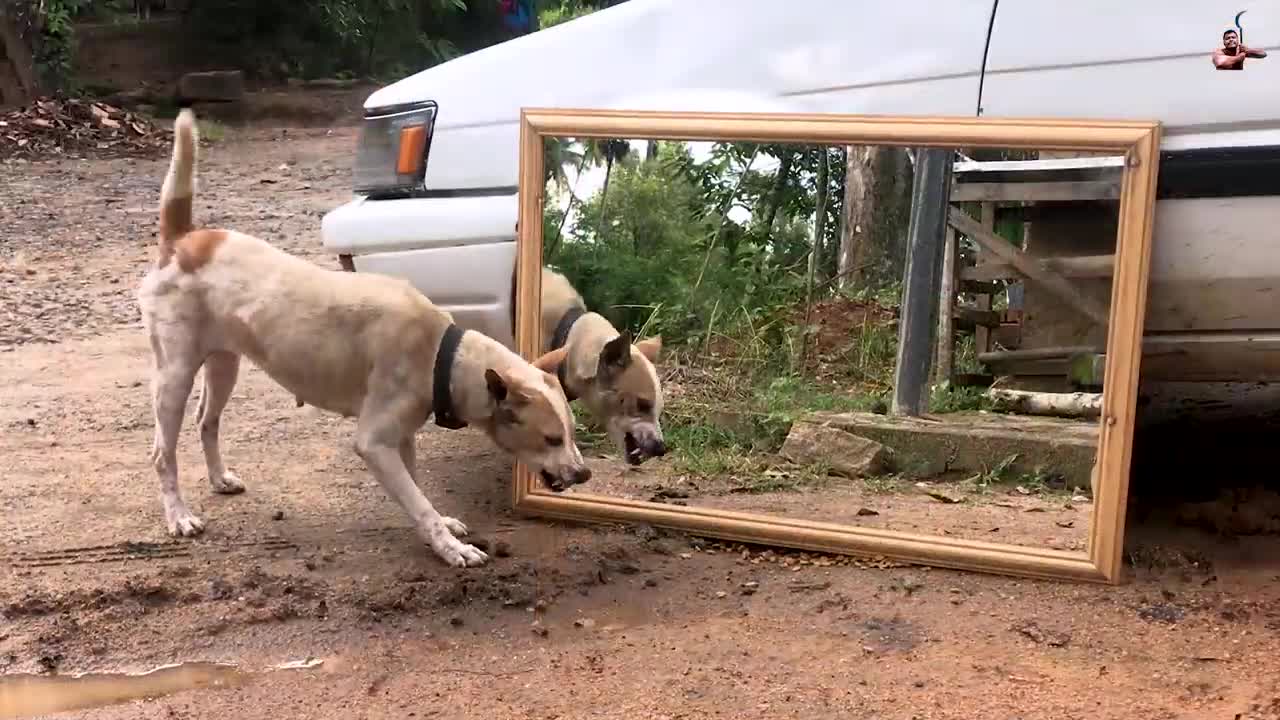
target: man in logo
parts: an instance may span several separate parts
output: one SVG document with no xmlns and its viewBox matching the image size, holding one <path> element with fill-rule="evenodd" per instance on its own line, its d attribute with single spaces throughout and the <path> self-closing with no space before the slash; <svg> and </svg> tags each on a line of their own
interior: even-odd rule
<svg viewBox="0 0 1280 720">
<path fill-rule="evenodd" d="M 1213 62 L 1216 69 L 1221 70 L 1243 70 L 1245 58 L 1266 58 L 1267 52 L 1248 48 L 1240 42 L 1239 33 L 1234 29 L 1228 29 L 1223 34 L 1223 42 L 1222 47 L 1216 49 L 1213 55 Z"/>
</svg>

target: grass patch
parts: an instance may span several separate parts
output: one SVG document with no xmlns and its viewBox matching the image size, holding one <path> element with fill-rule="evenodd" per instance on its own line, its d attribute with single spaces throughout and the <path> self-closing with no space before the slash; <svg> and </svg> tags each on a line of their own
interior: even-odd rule
<svg viewBox="0 0 1280 720">
<path fill-rule="evenodd" d="M 225 139 L 228 131 L 225 125 L 215 120 L 205 119 L 198 119 L 197 122 L 200 136 L 202 139 L 212 143 L 220 142 Z"/>
<path fill-rule="evenodd" d="M 864 488 L 867 492 L 875 494 L 892 494 L 900 492 L 904 489 L 904 484 L 907 482 L 905 478 L 897 474 L 892 474 L 888 475 L 876 476 L 864 478 L 861 481 Z"/>
<path fill-rule="evenodd" d="M 673 398 L 664 412 L 664 430 L 669 446 L 679 448 L 675 461 L 678 471 L 703 478 L 732 476 L 738 483 L 732 492 L 758 493 L 796 490 L 828 482 L 829 467 L 783 465 L 775 457 L 796 419 L 812 411 L 864 411 L 874 409 L 880 398 L 870 396 L 841 394 L 796 376 L 766 377 L 740 380 L 729 390 L 694 385 L 694 392 Z"/>
<path fill-rule="evenodd" d="M 1016 490 L 1025 495 L 1049 496 L 1058 495 L 1071 495 L 1071 490 L 1067 486 L 1062 476 L 1048 468 L 1036 467 L 1029 471 L 1016 471 L 1014 465 L 1019 457 L 1016 453 L 1002 459 L 992 467 L 966 479 L 963 484 L 967 491 L 982 495 L 997 493 L 1006 493 L 1011 490 Z"/>
<path fill-rule="evenodd" d="M 972 387 L 935 386 L 931 390 L 929 405 L 929 412 L 938 414 L 969 411 L 990 411 L 993 405 L 984 388 Z"/>
</svg>

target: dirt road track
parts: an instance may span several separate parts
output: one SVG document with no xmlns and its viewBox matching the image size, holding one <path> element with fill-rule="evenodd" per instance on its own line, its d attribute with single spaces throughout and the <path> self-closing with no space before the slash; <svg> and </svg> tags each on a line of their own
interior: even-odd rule
<svg viewBox="0 0 1280 720">
<path fill-rule="evenodd" d="M 511 552 L 483 568 L 458 572 L 433 560 L 350 449 L 351 422 L 302 409 L 254 368 L 244 373 L 224 420 L 224 453 L 249 487 L 242 497 L 210 494 L 190 421 L 179 454 L 183 490 L 210 528 L 200 540 L 175 542 L 166 538 L 148 455 L 152 430 L 147 384 L 147 350 L 131 295 L 150 255 L 163 160 L 14 165 L 0 168 L 0 537 L 0 673 L 136 669 L 177 661 L 224 660 L 255 667 L 310 657 L 326 658 L 324 666 L 227 690 L 202 690 L 66 716 L 91 719 L 160 718 L 1280 718 L 1280 553 L 1274 540 L 1211 541 L 1152 528 L 1134 533 L 1135 577 L 1119 589 L 1015 580 L 917 568 L 818 567 L 733 551 L 641 528 L 597 529 L 525 521 L 508 512 L 509 464 L 473 433 L 425 429 L 419 436 L 418 460 L 429 497 L 493 545 L 505 541 Z M 331 267 L 318 248 L 319 216 L 345 198 L 352 131 L 240 131 L 206 152 L 197 211 L 200 221 L 251 231 Z"/>
</svg>

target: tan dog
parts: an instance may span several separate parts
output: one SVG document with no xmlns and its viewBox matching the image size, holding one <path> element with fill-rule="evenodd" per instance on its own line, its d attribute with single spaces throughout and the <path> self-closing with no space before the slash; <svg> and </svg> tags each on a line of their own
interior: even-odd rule
<svg viewBox="0 0 1280 720">
<path fill-rule="evenodd" d="M 660 380 L 654 365 L 661 351 L 661 336 L 656 336 L 633 343 L 629 332 L 619 332 L 603 315 L 587 311 L 583 299 L 564 275 L 544 267 L 542 271 L 541 312 L 543 347 L 548 364 L 555 360 L 551 353 L 563 349 L 566 355 L 557 372 L 569 400 L 580 399 L 597 421 L 602 423 L 609 437 L 630 465 L 639 465 L 647 458 L 665 455 L 666 450 L 660 422 L 664 401 Z"/>
<path fill-rule="evenodd" d="M 555 491 L 589 480 L 590 474 L 575 443 L 573 414 L 556 377 L 478 332 L 466 332 L 405 281 L 381 275 L 325 270 L 279 250 L 257 238 L 229 230 L 193 229 L 192 214 L 197 138 L 194 115 L 183 109 L 175 122 L 174 155 L 161 193 L 159 257 L 139 288 L 138 297 L 154 354 L 152 389 L 156 423 L 153 457 L 169 532 L 177 537 L 202 533 L 204 523 L 191 512 L 179 494 L 175 446 L 196 371 L 204 366 L 204 382 L 198 407 L 201 442 L 213 491 L 226 494 L 242 493 L 245 485 L 223 465 L 218 438 L 220 416 L 232 392 L 243 355 L 301 401 L 357 420 L 354 447 L 383 487 L 411 518 L 421 536 L 443 560 L 456 567 L 478 565 L 489 559 L 484 552 L 455 538 L 468 532 L 462 521 L 440 515 L 415 484 L 414 434 L 432 413 L 443 427 L 479 426 L 499 446 L 523 461 Z M 544 361 L 551 369 L 562 353 Z"/>
</svg>

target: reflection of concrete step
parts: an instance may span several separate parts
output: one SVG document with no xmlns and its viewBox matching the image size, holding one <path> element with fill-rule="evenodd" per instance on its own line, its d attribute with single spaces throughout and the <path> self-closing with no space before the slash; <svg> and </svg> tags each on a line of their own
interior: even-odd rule
<svg viewBox="0 0 1280 720">
<path fill-rule="evenodd" d="M 817 413 L 806 418 L 808 422 L 824 423 L 875 441 L 894 450 L 894 470 L 918 477 L 934 476 L 949 472 L 973 474 L 990 471 L 1013 455 L 1017 456 L 1008 469 L 1013 474 L 1031 474 L 1038 470 L 1063 477 L 1068 487 L 1088 488 L 1096 454 L 1098 423 L 1049 418 L 973 412 L 963 412 L 919 418 L 900 417 L 867 413 Z"/>
</svg>

